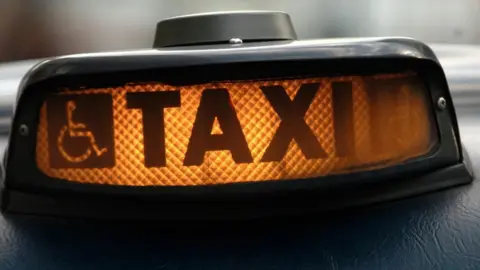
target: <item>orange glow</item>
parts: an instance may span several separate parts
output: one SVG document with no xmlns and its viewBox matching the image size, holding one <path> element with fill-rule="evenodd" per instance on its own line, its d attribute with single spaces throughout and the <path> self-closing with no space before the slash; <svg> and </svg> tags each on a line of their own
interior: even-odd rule
<svg viewBox="0 0 480 270">
<path fill-rule="evenodd" d="M 352 76 L 266 81 L 223 82 L 189 86 L 172 86 L 160 83 L 142 84 L 131 84 L 113 88 L 65 90 L 49 97 L 41 109 L 37 138 L 36 158 L 39 169 L 48 176 L 83 183 L 136 186 L 187 186 L 309 178 L 377 169 L 399 164 L 413 158 L 427 154 L 437 142 L 436 133 L 432 124 L 425 88 L 413 73 L 376 75 L 368 77 Z M 203 162 L 199 165 L 184 165 L 185 159 L 202 94 L 205 89 L 227 89 L 253 162 L 235 162 L 230 150 L 214 150 L 205 152 Z M 318 83 L 317 91 L 306 110 L 303 120 L 314 135 L 325 155 L 320 158 L 307 158 L 297 138 L 291 140 L 287 149 L 280 161 L 264 161 L 264 155 L 283 120 L 260 88 L 268 86 L 281 86 L 293 103 L 302 85 Z M 165 166 L 145 166 L 143 110 L 127 107 L 127 93 L 175 91 L 179 91 L 180 99 L 179 106 L 164 107 Z M 74 100 L 78 97 L 91 98 L 102 94 L 112 101 L 113 128 L 111 148 L 98 139 L 100 135 L 93 130 L 92 118 L 82 118 L 82 106 L 80 100 L 76 106 L 77 111 L 71 111 L 71 102 L 62 107 L 49 107 L 49 100 L 61 96 Z M 341 112 L 349 112 L 348 108 L 335 107 L 333 91 L 346 91 L 342 88 L 334 89 L 333 85 L 338 82 L 351 82 L 351 115 Z M 212 136 L 227 136 L 224 128 L 216 117 L 212 126 L 208 127 Z M 334 111 L 343 116 L 342 120 L 351 124 L 352 129 L 344 134 L 335 134 L 335 129 L 345 125 L 334 118 Z M 55 155 L 65 158 L 65 167 L 52 166 L 52 151 L 58 151 Z M 113 158 L 108 167 L 94 161 L 109 155 Z M 49 126 L 54 122 L 60 123 L 54 134 L 49 134 Z M 88 110 L 97 112 L 98 119 L 103 119 L 98 107 L 93 104 Z M 350 137 L 352 143 L 349 149 L 339 150 L 347 146 Z M 338 93 L 339 100 L 344 100 L 343 93 Z M 80 151 L 74 150 L 79 145 L 84 148 Z M 377 97 L 377 102 L 372 101 L 372 94 Z M 72 115 L 65 118 L 69 111 Z M 344 142 L 337 142 L 340 137 Z"/>
</svg>

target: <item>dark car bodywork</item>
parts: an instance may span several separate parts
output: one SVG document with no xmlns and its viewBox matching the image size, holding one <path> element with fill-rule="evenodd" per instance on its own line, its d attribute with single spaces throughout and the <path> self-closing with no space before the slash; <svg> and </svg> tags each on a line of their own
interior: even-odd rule
<svg viewBox="0 0 480 270">
<path fill-rule="evenodd" d="M 480 268 L 480 187 L 475 179 L 472 184 L 410 198 L 340 211 L 287 219 L 281 218 L 254 221 L 172 222 L 105 221 L 32 216 L 11 214 L 0 217 L 0 269 L 7 269 L 463 269 Z M 475 170 L 480 160 L 478 129 L 480 74 L 480 48 L 471 46 L 436 45 L 432 46 L 446 72 L 457 112 L 462 140 L 472 160 Z M 5 101 L 10 97 L 6 112 L 13 104 L 16 84 L 33 63 L 22 63 L 14 75 L 3 75 L 15 88 L 7 89 Z M 0 76 L 13 70 L 15 66 L 0 67 Z M 9 114 L 5 112 L 5 118 L 8 123 Z M 2 145 L 7 140 L 3 136 Z"/>
</svg>

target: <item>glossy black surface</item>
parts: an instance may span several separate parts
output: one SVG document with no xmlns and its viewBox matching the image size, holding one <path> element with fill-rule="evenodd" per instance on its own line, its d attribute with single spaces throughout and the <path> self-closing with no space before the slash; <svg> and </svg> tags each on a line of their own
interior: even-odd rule
<svg viewBox="0 0 480 270">
<path fill-rule="evenodd" d="M 100 72 L 135 71 L 167 67 L 180 67 L 215 64 L 271 61 L 276 60 L 285 60 L 283 61 L 316 59 L 318 60 L 360 58 L 386 58 L 397 57 L 427 59 L 437 62 L 437 58 L 430 47 L 421 42 L 407 38 L 388 38 L 381 38 L 326 39 L 299 41 L 280 41 L 245 43 L 240 46 L 224 44 L 218 45 L 193 46 L 175 47 L 137 51 L 131 51 L 96 53 L 70 55 L 53 58 L 40 62 L 25 75 L 19 87 L 19 95 L 28 86 L 44 79 L 67 75 L 95 74 Z"/>
</svg>

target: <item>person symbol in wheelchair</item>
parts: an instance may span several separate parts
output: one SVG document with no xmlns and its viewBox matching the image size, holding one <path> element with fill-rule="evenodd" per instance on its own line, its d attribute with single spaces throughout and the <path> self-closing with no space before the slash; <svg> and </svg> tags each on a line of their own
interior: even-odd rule
<svg viewBox="0 0 480 270">
<path fill-rule="evenodd" d="M 74 163 L 78 163 L 82 162 L 86 160 L 94 153 L 97 157 L 103 156 L 102 155 L 107 152 L 107 148 L 101 148 L 97 145 L 94 134 L 88 128 L 86 124 L 73 121 L 73 115 L 76 108 L 76 103 L 70 100 L 66 104 L 67 121 L 67 125 L 63 126 L 57 139 L 57 144 L 59 151 L 64 158 L 68 161 Z M 65 150 L 64 143 L 64 139 L 67 134 L 73 138 L 88 138 L 90 146 L 87 148 L 83 154 L 76 156 L 71 155 Z"/>
</svg>

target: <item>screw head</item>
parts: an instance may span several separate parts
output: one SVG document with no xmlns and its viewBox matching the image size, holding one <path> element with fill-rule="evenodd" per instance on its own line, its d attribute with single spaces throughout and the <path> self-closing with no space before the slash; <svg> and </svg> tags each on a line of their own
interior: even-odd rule
<svg viewBox="0 0 480 270">
<path fill-rule="evenodd" d="M 239 38 L 232 38 L 229 40 L 229 44 L 236 45 L 238 45 L 243 44 L 243 40 Z"/>
<path fill-rule="evenodd" d="M 437 101 L 437 108 L 440 110 L 444 110 L 446 108 L 447 104 L 447 103 L 445 99 L 446 98 L 440 97 Z"/>
<path fill-rule="evenodd" d="M 22 136 L 27 136 L 29 134 L 29 130 L 27 126 L 28 125 L 23 124 L 21 126 L 20 124 L 19 130 L 19 134 Z"/>
</svg>

